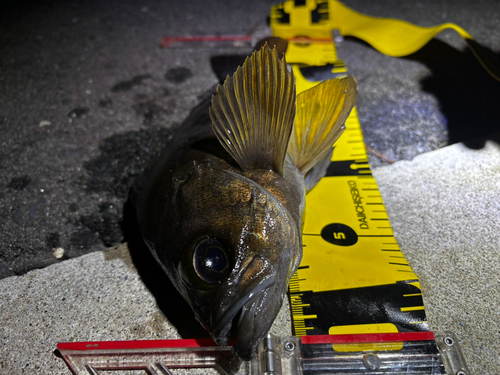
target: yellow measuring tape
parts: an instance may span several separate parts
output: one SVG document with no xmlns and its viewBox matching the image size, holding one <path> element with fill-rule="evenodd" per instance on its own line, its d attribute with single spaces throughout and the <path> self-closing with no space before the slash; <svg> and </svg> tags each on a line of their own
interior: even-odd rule
<svg viewBox="0 0 500 375">
<path fill-rule="evenodd" d="M 295 336 L 323 334 L 385 333 L 429 330 L 418 280 L 395 240 L 381 196 L 370 169 L 356 108 L 354 108 L 346 123 L 346 130 L 335 145 L 332 161 L 325 177 L 306 197 L 306 213 L 303 231 L 303 260 L 297 272 L 290 281 L 289 290 Z M 288 1 L 273 8 L 271 14 L 271 23 L 275 36 L 284 37 L 290 40 L 286 54 L 287 61 L 291 63 L 295 74 L 298 93 L 308 89 L 323 79 L 344 76 L 348 73 L 344 65 L 338 58 L 331 37 L 332 21 L 328 14 L 334 9 L 338 10 L 337 1 Z M 381 344 L 333 345 L 336 351 L 401 349 L 403 343 Z"/>
<path fill-rule="evenodd" d="M 271 8 L 271 26 L 275 36 L 290 40 L 299 37 L 306 37 L 316 40 L 331 40 L 332 30 L 338 30 L 342 36 L 352 36 L 363 40 L 382 53 L 391 56 L 406 56 L 419 50 L 436 35 L 446 29 L 452 29 L 462 36 L 471 50 L 479 61 L 492 77 L 500 81 L 500 67 L 497 58 L 487 49 L 474 40 L 470 34 L 458 25 L 451 23 L 447 23 L 431 27 L 420 27 L 401 20 L 373 17 L 362 14 L 347 7 L 337 0 L 290 0 Z M 312 57 L 305 54 L 295 52 L 290 54 L 291 63 L 297 62 L 309 64 Z M 319 54 L 315 59 L 323 59 Z"/>
</svg>

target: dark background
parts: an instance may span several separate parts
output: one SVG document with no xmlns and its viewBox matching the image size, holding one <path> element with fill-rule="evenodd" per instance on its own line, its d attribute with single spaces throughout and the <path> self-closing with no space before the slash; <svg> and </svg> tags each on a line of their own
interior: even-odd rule
<svg viewBox="0 0 500 375">
<path fill-rule="evenodd" d="M 210 67 L 210 58 L 216 55 L 242 53 L 246 50 L 191 46 L 183 49 L 160 49 L 161 37 L 174 35 L 251 34 L 264 30 L 272 1 L 128 1 L 11 1 L 0 4 L 0 278 L 22 274 L 30 270 L 123 242 L 121 223 L 130 183 L 163 147 L 167 147 L 171 133 L 200 99 L 211 92 L 217 80 Z M 338 46 L 338 52 L 358 81 L 359 89 L 358 109 L 372 166 L 377 167 L 462 141 L 472 148 L 481 148 L 483 143 L 471 141 L 476 137 L 489 134 L 498 129 L 500 114 L 500 83 L 488 76 L 455 32 L 445 31 L 420 51 L 404 58 L 393 58 L 382 55 L 361 41 L 348 38 Z M 357 10 L 374 16 L 398 18 L 424 26 L 448 22 L 456 22 L 497 55 L 500 48 L 500 4 L 496 1 L 350 1 L 344 2 Z M 55 248 L 64 248 L 64 256 L 59 260 L 52 254 Z"/>
</svg>

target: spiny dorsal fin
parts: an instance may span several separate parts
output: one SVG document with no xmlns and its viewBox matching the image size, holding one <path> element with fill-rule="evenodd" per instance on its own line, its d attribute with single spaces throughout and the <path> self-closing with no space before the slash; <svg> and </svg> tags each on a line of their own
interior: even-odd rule
<svg viewBox="0 0 500 375">
<path fill-rule="evenodd" d="M 295 115 L 295 80 L 284 59 L 279 59 L 276 49 L 271 50 L 266 44 L 258 51 L 254 52 L 236 72 L 232 77 L 227 77 L 223 85 L 219 85 L 215 94 L 212 98 L 210 113 L 214 132 L 223 146 L 231 155 L 243 170 L 253 169 L 270 169 L 282 175 L 284 170 L 284 162 Z"/>
<path fill-rule="evenodd" d="M 345 128 L 344 124 L 355 103 L 357 93 L 355 80 L 352 76 L 345 78 L 328 80 L 298 95 L 297 100 L 297 113 L 294 126 L 294 130 L 291 136 L 288 154 L 293 162 L 302 173 L 306 173 L 319 161 L 323 158 L 343 132 Z"/>
</svg>

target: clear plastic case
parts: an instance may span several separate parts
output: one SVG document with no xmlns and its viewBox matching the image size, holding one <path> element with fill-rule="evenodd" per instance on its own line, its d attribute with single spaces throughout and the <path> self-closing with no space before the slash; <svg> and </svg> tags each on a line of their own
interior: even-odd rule
<svg viewBox="0 0 500 375">
<path fill-rule="evenodd" d="M 432 332 L 405 332 L 407 333 L 305 336 L 300 338 L 294 336 L 282 337 L 268 335 L 261 344 L 254 359 L 248 362 L 240 361 L 232 352 L 231 347 L 218 347 L 210 340 L 168 340 L 58 343 L 58 351 L 74 375 L 98 374 L 102 371 L 143 370 L 149 374 L 174 374 L 174 370 L 214 369 L 217 373 L 231 375 L 282 375 L 356 374 L 433 374 L 466 375 L 470 374 L 459 346 L 457 338 L 449 332 L 434 335 Z M 364 345 L 363 350 L 349 351 L 349 344 L 354 349 L 359 348 L 360 344 Z M 342 351 L 334 350 L 338 345 L 342 345 Z"/>
</svg>

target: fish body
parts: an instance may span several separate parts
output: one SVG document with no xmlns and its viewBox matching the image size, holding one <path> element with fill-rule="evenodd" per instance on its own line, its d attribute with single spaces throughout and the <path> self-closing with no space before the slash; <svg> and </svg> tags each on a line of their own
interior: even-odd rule
<svg viewBox="0 0 500 375">
<path fill-rule="evenodd" d="M 323 84 L 314 92 L 296 98 L 293 74 L 276 52 L 266 46 L 256 52 L 218 89 L 211 102 L 207 99 L 192 111 L 159 161 L 142 179 L 135 202 L 139 225 L 143 239 L 176 288 L 191 306 L 198 321 L 207 329 L 218 344 L 227 345 L 236 337 L 235 351 L 241 359 L 251 359 L 257 346 L 267 333 L 280 309 L 287 290 L 288 282 L 300 263 L 302 252 L 301 231 L 305 206 L 305 195 L 324 174 L 331 156 L 333 142 L 342 133 L 342 126 L 355 100 L 355 83 L 353 79 Z M 325 106 L 322 101 L 338 94 L 341 98 L 340 103 Z"/>
</svg>

